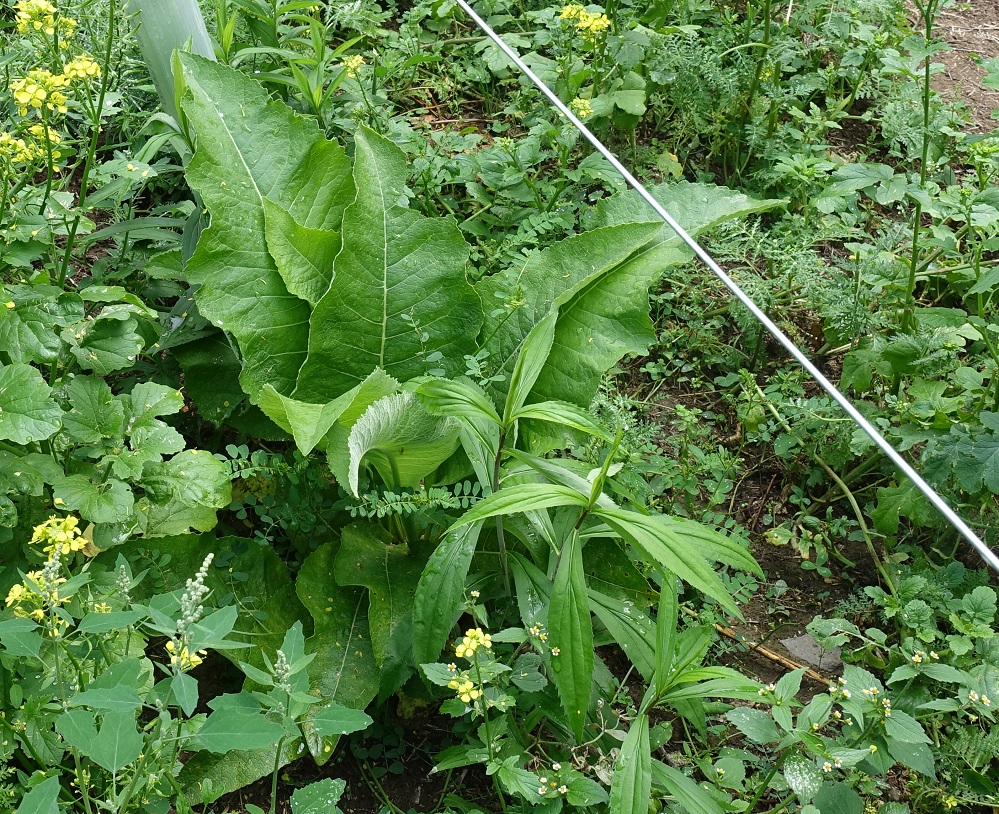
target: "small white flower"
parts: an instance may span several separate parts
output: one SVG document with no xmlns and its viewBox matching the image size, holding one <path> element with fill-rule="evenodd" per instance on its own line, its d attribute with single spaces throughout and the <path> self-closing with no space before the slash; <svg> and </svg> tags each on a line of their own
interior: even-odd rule
<svg viewBox="0 0 999 814">
<path fill-rule="evenodd" d="M 831 763 L 827 761 L 825 763 L 824 761 L 822 768 L 823 772 L 827 773 L 831 772 L 833 767 Z"/>
<path fill-rule="evenodd" d="M 561 767 L 560 763 L 557 762 L 552 764 L 552 770 L 556 772 L 560 771 Z"/>
</svg>

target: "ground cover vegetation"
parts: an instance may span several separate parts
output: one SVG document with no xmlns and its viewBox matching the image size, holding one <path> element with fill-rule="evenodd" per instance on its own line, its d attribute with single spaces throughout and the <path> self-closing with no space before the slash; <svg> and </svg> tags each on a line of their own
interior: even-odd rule
<svg viewBox="0 0 999 814">
<path fill-rule="evenodd" d="M 997 596 L 989 578 L 920 496 L 693 262 L 689 252 L 450 1 L 223 0 L 166 4 L 101 0 L 7 0 L 0 6 L 5 84 L 0 151 L 0 627 L 0 806 L 20 814 L 228 811 L 640 812 L 856 814 L 991 810 L 999 801 Z M 999 135 L 970 127 L 962 106 L 935 91 L 940 16 L 961 10 L 945 0 L 607 2 L 607 6 L 495 0 L 476 6 L 573 110 L 634 166 L 659 199 L 822 366 L 987 540 L 995 542 L 999 463 Z M 791 616 L 792 583 L 840 597 L 797 614 L 814 642 L 843 659 L 833 671 L 745 662 L 718 638 L 749 615 Z M 401 803 L 391 779 L 402 776 L 436 798 Z M 999 57 L 980 59 L 985 86 L 999 90 Z M 781 623 L 762 621 L 752 635 L 769 639 Z"/>
</svg>

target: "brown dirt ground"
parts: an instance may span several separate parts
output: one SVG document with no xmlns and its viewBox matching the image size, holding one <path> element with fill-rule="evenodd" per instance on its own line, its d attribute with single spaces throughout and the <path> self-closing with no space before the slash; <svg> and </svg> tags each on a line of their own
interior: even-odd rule
<svg viewBox="0 0 999 814">
<path fill-rule="evenodd" d="M 979 60 L 999 57 L 999 0 L 967 0 L 940 12 L 937 23 L 937 34 L 951 46 L 951 50 L 936 55 L 935 59 L 944 65 L 945 71 L 935 76 L 934 86 L 941 94 L 962 100 L 967 106 L 971 121 L 970 131 L 980 133 L 990 132 L 999 127 L 999 122 L 992 115 L 993 110 L 999 109 L 999 92 L 983 86 L 981 81 L 987 72 L 977 65 Z"/>
</svg>

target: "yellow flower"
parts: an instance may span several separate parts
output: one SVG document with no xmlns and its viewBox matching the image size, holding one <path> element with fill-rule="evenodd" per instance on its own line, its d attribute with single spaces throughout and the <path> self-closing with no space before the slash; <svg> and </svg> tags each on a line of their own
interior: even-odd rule
<svg viewBox="0 0 999 814">
<path fill-rule="evenodd" d="M 579 20 L 582 16 L 586 14 L 585 8 L 581 5 L 577 4 L 568 4 L 562 8 L 559 19 L 569 21 Z"/>
<path fill-rule="evenodd" d="M 57 7 L 46 0 L 21 0 L 15 5 L 16 11 L 15 18 L 17 22 L 17 32 L 24 34 L 34 31 L 41 31 L 50 36 L 55 32 Z"/>
<path fill-rule="evenodd" d="M 79 528 L 79 520 L 73 516 L 68 516 L 64 518 L 54 516 L 41 524 L 35 527 L 33 536 L 31 540 L 31 544 L 46 543 L 43 552 L 50 554 L 58 548 L 61 555 L 67 555 L 83 550 L 89 542 L 83 536 Z"/>
<path fill-rule="evenodd" d="M 190 651 L 186 645 L 179 645 L 172 639 L 166 643 L 165 648 L 170 657 L 170 662 L 171 666 L 180 670 L 185 671 L 191 669 L 200 665 L 203 661 L 202 657 L 207 655 L 207 650 Z"/>
<path fill-rule="evenodd" d="M 12 586 L 6 599 L 6 605 L 9 607 L 14 604 L 18 604 L 28 597 L 27 591 L 24 585 L 19 583 Z"/>
<path fill-rule="evenodd" d="M 605 14 L 595 14 L 585 13 L 577 21 L 577 28 L 582 34 L 584 38 L 591 42 L 595 42 L 599 35 L 611 28 L 611 21 Z"/>
<path fill-rule="evenodd" d="M 584 119 L 593 114 L 593 110 L 589 100 L 577 96 L 570 104 L 570 109 L 579 119 Z"/>
<path fill-rule="evenodd" d="M 490 635 L 483 632 L 481 628 L 476 628 L 467 630 L 465 635 L 456 647 L 456 655 L 460 658 L 471 658 L 480 646 L 486 649 L 490 649 L 492 644 Z"/>
<path fill-rule="evenodd" d="M 458 698 L 467 704 L 477 699 L 481 696 L 481 690 L 477 689 L 472 681 L 466 678 L 454 679 L 449 682 L 448 687 L 456 692 Z"/>
<path fill-rule="evenodd" d="M 82 81 L 92 79 L 98 79 L 101 75 L 101 68 L 99 64 L 86 54 L 77 57 L 66 64 L 63 69 L 63 75 L 71 81 Z"/>
<path fill-rule="evenodd" d="M 67 112 L 67 96 L 60 90 L 68 84 L 68 80 L 63 74 L 55 74 L 43 69 L 30 70 L 27 77 L 13 80 L 10 85 L 11 91 L 21 116 L 26 116 L 29 108 L 62 113 Z"/>
<path fill-rule="evenodd" d="M 365 64 L 365 59 L 359 55 L 354 55 L 344 58 L 342 64 L 346 73 L 349 78 L 356 79 L 359 75 L 360 68 Z"/>
<path fill-rule="evenodd" d="M 56 147 L 62 142 L 62 137 L 59 132 L 50 127 L 40 124 L 36 124 L 28 128 L 28 132 L 33 136 L 36 142 L 34 153 L 36 157 L 47 157 L 46 141 L 53 161 L 58 161 L 63 155 L 62 151 Z"/>
<path fill-rule="evenodd" d="M 23 139 L 18 138 L 7 132 L 0 132 L 0 161 L 5 161 L 14 164 L 28 163 L 34 159 L 34 155 L 31 149 Z"/>
</svg>

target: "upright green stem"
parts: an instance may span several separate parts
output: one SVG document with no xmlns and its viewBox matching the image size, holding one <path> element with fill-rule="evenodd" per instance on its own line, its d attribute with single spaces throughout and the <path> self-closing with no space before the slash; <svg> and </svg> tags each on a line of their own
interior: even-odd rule
<svg viewBox="0 0 999 814">
<path fill-rule="evenodd" d="M 484 690 L 484 685 L 477 657 L 472 663 L 476 673 L 476 677 L 479 690 L 483 693 L 480 697 L 482 704 L 483 723 L 486 736 L 488 757 L 490 762 L 494 759 L 493 740 L 491 726 L 488 714 L 488 706 L 485 699 Z M 501 810 L 505 813 L 507 810 L 504 795 L 498 781 L 497 775 L 493 773 L 492 777 L 495 790 L 500 804 Z"/>
<path fill-rule="evenodd" d="M 917 200 L 914 213 L 909 271 L 905 295 L 905 308 L 900 325 L 902 332 L 911 333 L 915 330 L 915 292 L 917 271 L 919 267 L 922 203 Z M 931 80 L 931 59 L 927 55 L 924 59 L 922 82 L 922 137 L 919 176 L 919 185 L 921 190 L 925 190 L 930 139 L 930 112 L 932 95 Z M 913 0 L 922 19 L 924 31 L 924 50 L 928 50 L 932 42 L 932 31 L 938 0 Z"/>
<path fill-rule="evenodd" d="M 69 232 L 59 274 L 58 285 L 63 286 L 67 277 L 75 243 L 75 238 L 84 214 L 87 200 L 90 174 L 96 161 L 96 155 L 100 131 L 100 121 L 111 80 L 111 59 L 117 26 L 118 8 L 118 0 L 108 0 L 108 31 L 103 58 L 101 81 L 95 113 L 91 122 L 92 130 L 80 182 L 80 189 L 77 213 L 72 222 Z"/>
<path fill-rule="evenodd" d="M 510 576 L 502 517 L 497 515 L 496 522 L 497 539 L 501 570 L 507 595 L 512 595 Z M 491 487 L 494 492 L 498 490 L 500 477 L 502 454 L 507 434 L 504 429 L 500 436 L 496 455 L 494 461 Z"/>
<path fill-rule="evenodd" d="M 285 741 L 285 736 L 282 736 L 278 742 L 277 746 L 273 771 L 271 781 L 271 798 L 269 814 L 276 814 L 277 787 L 278 776 L 281 766 L 281 760 L 282 748 Z"/>
</svg>

